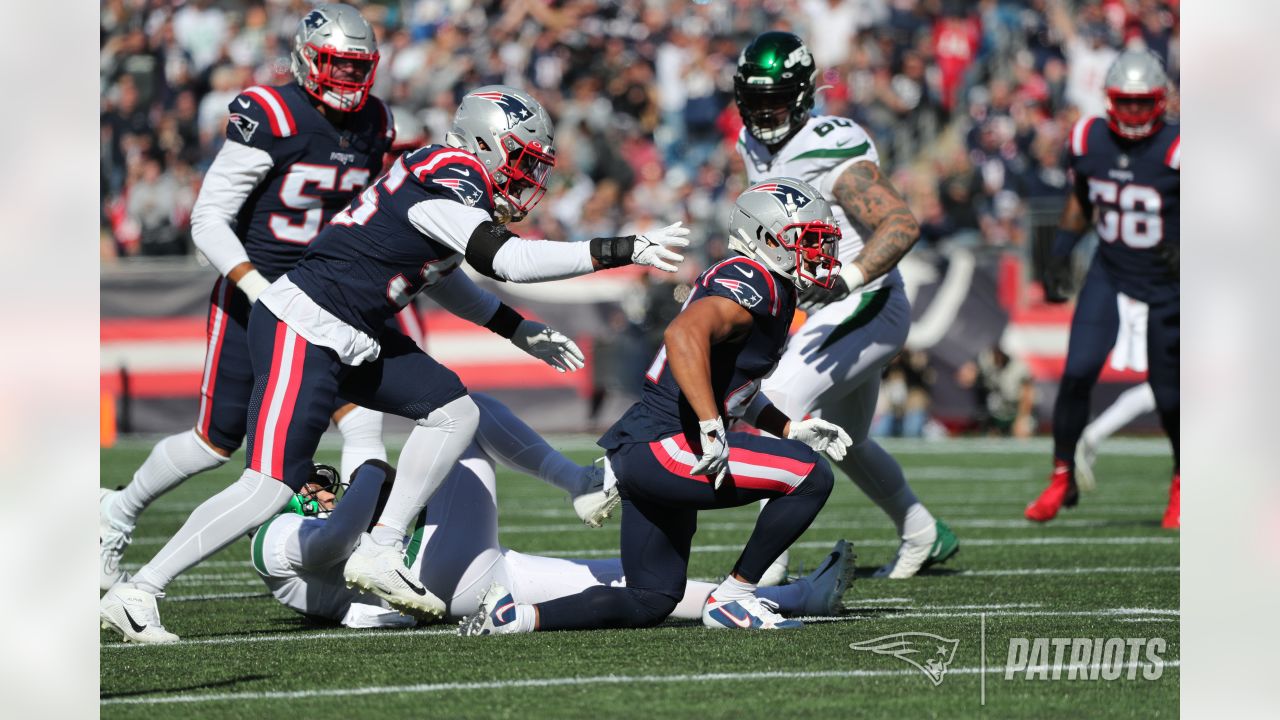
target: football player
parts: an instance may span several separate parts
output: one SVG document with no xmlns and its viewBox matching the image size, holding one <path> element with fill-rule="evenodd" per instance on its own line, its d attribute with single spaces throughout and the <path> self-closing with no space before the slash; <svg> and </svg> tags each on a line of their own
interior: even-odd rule
<svg viewBox="0 0 1280 720">
<path fill-rule="evenodd" d="M 1158 58 L 1144 50 L 1127 50 L 1112 64 L 1105 78 L 1107 118 L 1087 117 L 1077 121 L 1070 134 L 1070 162 L 1074 180 L 1043 277 L 1046 300 L 1065 303 L 1070 276 L 1069 259 L 1072 250 L 1091 224 L 1100 241 L 1079 294 L 1071 326 L 1067 358 L 1054 410 L 1054 457 L 1049 486 L 1025 511 L 1026 518 L 1043 523 L 1055 517 L 1062 506 L 1073 507 L 1078 501 L 1074 455 L 1089 414 L 1090 395 L 1105 360 L 1116 341 L 1119 325 L 1118 292 L 1147 305 L 1146 341 L 1148 377 L 1162 426 L 1172 443 L 1174 466 L 1168 504 L 1161 525 L 1168 529 L 1180 527 L 1179 417 L 1180 411 L 1179 379 L 1180 297 L 1178 274 L 1179 243 L 1180 133 L 1177 124 L 1166 122 L 1165 111 L 1169 80 Z"/>
<path fill-rule="evenodd" d="M 734 81 L 736 103 L 744 124 L 737 145 L 751 183 L 771 175 L 793 176 L 811 183 L 832 206 L 841 235 L 842 270 L 829 287 L 814 284 L 800 297 L 800 308 L 809 314 L 789 344 L 774 373 L 764 381 L 763 391 L 788 417 L 820 416 L 846 429 L 853 439 L 849 454 L 835 463 L 891 519 L 902 542 L 893 560 L 878 571 L 876 575 L 909 579 L 923 568 L 946 560 L 958 551 L 958 541 L 948 525 L 934 518 L 909 487 L 899 463 L 868 435 L 885 366 L 902 349 L 911 325 L 910 306 L 897 265 L 919 238 L 919 228 L 904 199 L 880 170 L 877 150 L 865 130 L 849 118 L 813 115 L 816 69 L 812 55 L 798 36 L 785 32 L 766 32 L 756 37 L 740 54 Z M 777 583 L 785 576 L 787 558 L 785 552 L 768 572 L 766 582 Z"/>
<path fill-rule="evenodd" d="M 627 587 L 593 587 L 575 595 L 533 604 L 516 602 L 501 585 L 490 589 L 476 614 L 461 625 L 462 635 L 560 630 L 653 626 L 669 616 L 685 596 L 688 559 L 699 511 L 735 507 L 771 498 L 730 575 L 707 596 L 700 617 L 711 628 L 784 629 L 801 627 L 800 621 L 782 618 L 756 591 L 760 578 L 775 558 L 806 530 L 832 490 L 832 472 L 819 452 L 842 458 L 849 439 L 842 429 L 825 420 L 790 418 L 763 398 L 756 403 L 761 381 L 780 358 L 794 312 L 797 289 L 831 281 L 838 266 L 835 254 L 840 234 L 830 207 L 813 186 L 791 178 L 776 178 L 752 185 L 737 198 L 730 220 L 730 258 L 707 269 L 698 278 L 682 310 L 665 330 L 664 344 L 648 370 L 642 396 L 600 439 L 622 494 L 621 558 Z M 727 423 L 740 418 L 778 437 L 726 432 Z"/>
<path fill-rule="evenodd" d="M 206 174 L 192 216 L 193 241 L 221 275 L 213 286 L 207 328 L 207 354 L 200 389 L 200 405 L 194 429 L 161 440 L 122 492 L 100 490 L 101 589 L 127 576 L 118 566 L 139 516 L 155 499 L 193 475 L 221 466 L 242 443 L 246 433 L 246 414 L 254 378 L 245 337 L 250 307 L 267 285 L 295 265 L 324 225 L 379 173 L 395 132 L 387 105 L 370 94 L 379 57 L 372 27 L 348 5 L 323 5 L 309 12 L 298 25 L 292 52 L 293 84 L 249 87 L 230 103 L 225 142 Z M 344 440 L 343 471 L 349 471 L 369 457 L 385 459 L 380 413 L 348 405 L 330 409 Z"/>
<path fill-rule="evenodd" d="M 572 340 L 540 323 L 528 320 L 455 270 L 464 259 L 482 274 L 500 280 L 531 282 L 569 277 L 634 263 L 675 272 L 688 230 L 677 223 L 646 235 L 602 238 L 580 243 L 533 241 L 516 236 L 504 226 L 523 217 L 542 199 L 554 161 L 551 120 L 541 105 L 527 93 L 507 86 L 487 86 L 464 95 L 445 145 L 431 145 L 402 156 L 323 230 L 298 264 L 264 290 L 250 315 L 247 338 L 256 378 L 247 418 L 250 430 L 245 469 L 240 480 L 199 506 L 168 544 L 128 583 L 116 583 L 100 603 L 102 621 L 133 641 L 172 642 L 177 637 L 161 627 L 155 599 L 173 578 L 274 515 L 310 476 L 314 452 L 338 398 L 417 421 L 401 455 L 400 473 L 377 525 L 345 563 L 345 581 L 373 592 L 401 610 L 436 618 L 446 609 L 442 601 L 404 573 L 404 534 L 472 440 L 479 412 L 458 377 L 387 322 L 422 289 L 443 307 L 510 340 L 517 347 L 564 372 L 583 367 L 583 355 Z"/>
<path fill-rule="evenodd" d="M 578 593 L 590 587 L 624 584 L 620 559 L 577 560 L 527 555 L 499 545 L 495 462 L 547 481 L 575 496 L 575 508 L 586 523 L 598 525 L 618 501 L 616 485 L 603 492 L 604 467 L 578 466 L 556 451 L 498 401 L 479 393 L 471 395 L 481 411 L 476 438 L 417 520 L 406 557 L 409 572 L 447 604 L 446 616 L 458 618 L 475 612 L 485 591 L 494 583 L 510 588 L 516 602 L 534 603 Z M 350 627 L 395 627 L 414 624 L 379 598 L 346 587 L 341 566 L 378 513 L 377 505 L 385 500 L 394 470 L 374 461 L 358 472 L 334 509 L 321 485 L 306 486 L 318 499 L 297 495 L 286 510 L 258 529 L 251 545 L 251 562 L 278 601 L 304 615 L 326 618 Z M 842 540 L 814 574 L 784 587 L 766 589 L 785 614 L 824 615 L 839 612 L 842 596 L 852 580 L 854 557 L 848 544 Z M 699 620 L 703 604 L 715 585 L 690 580 L 674 617 Z"/>
</svg>

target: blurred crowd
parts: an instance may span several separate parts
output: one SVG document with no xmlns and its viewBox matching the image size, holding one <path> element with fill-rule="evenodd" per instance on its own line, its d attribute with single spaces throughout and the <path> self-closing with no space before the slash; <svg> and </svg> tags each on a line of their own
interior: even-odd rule
<svg viewBox="0 0 1280 720">
<path fill-rule="evenodd" d="M 521 235 L 571 241 L 635 232 L 682 219 L 692 227 L 695 254 L 684 270 L 690 274 L 722 255 L 729 206 L 745 184 L 734 146 L 741 123 L 731 96 L 738 52 L 754 35 L 768 29 L 787 29 L 807 40 L 820 70 L 817 112 L 852 117 L 869 130 L 892 177 L 920 220 L 925 248 L 958 244 L 1000 252 L 1024 252 L 1034 223 L 1052 224 L 1066 191 L 1065 138 L 1077 116 L 1103 113 L 1103 75 L 1121 47 L 1141 44 L 1162 57 L 1176 83 L 1179 65 L 1179 0 L 726 0 L 701 3 L 666 0 L 351 0 L 375 27 L 381 55 L 374 92 L 421 123 L 426 142 L 441 142 L 461 94 L 482 84 L 503 83 L 528 88 L 556 120 L 557 165 L 548 197 L 517 230 Z M 101 15 L 101 132 L 102 254 L 105 263 L 125 256 L 194 255 L 188 222 L 202 174 L 223 141 L 227 105 L 244 86 L 290 82 L 289 53 L 296 24 L 313 3 L 296 0 L 104 0 Z M 639 302 L 616 317 L 644 345 L 679 305 L 665 280 L 648 280 Z M 896 399 L 893 432 L 919 430 L 923 395 L 915 391 Z M 616 379 L 598 378 L 600 389 L 619 384 Z M 918 377 L 909 362 L 901 368 L 906 377 Z"/>
</svg>

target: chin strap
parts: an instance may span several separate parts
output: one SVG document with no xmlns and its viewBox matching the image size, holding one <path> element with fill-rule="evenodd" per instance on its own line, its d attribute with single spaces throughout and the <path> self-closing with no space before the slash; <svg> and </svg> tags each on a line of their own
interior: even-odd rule
<svg viewBox="0 0 1280 720">
<path fill-rule="evenodd" d="M 774 262 L 765 255 L 759 252 L 757 244 L 743 229 L 739 228 L 734 235 L 730 236 L 727 243 L 729 249 L 738 252 L 763 264 L 771 270 L 790 279 L 798 288 L 803 289 L 804 282 L 795 270 L 787 270 L 777 267 Z"/>
</svg>

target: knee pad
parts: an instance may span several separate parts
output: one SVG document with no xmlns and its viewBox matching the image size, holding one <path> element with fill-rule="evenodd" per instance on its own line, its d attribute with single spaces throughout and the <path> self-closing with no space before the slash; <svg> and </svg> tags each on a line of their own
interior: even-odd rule
<svg viewBox="0 0 1280 720">
<path fill-rule="evenodd" d="M 430 412 L 426 417 L 420 418 L 416 421 L 417 425 L 425 428 L 441 430 L 448 432 L 465 432 L 474 433 L 479 426 L 480 410 L 470 396 L 464 395 Z"/>
</svg>

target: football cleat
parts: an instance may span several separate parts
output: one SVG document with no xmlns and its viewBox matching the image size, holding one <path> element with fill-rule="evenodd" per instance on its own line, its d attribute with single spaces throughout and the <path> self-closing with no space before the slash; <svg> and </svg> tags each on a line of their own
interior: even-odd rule
<svg viewBox="0 0 1280 720">
<path fill-rule="evenodd" d="M 588 472 L 589 482 L 588 491 L 573 498 L 574 509 L 579 518 L 589 527 L 600 528 L 622 501 L 616 483 L 605 488 L 605 470 L 603 464 L 606 458 L 600 458 Z"/>
<path fill-rule="evenodd" d="M 1180 529 L 1180 472 L 1174 475 L 1170 488 L 1168 504 L 1161 523 L 1162 528 L 1167 529 Z"/>
<path fill-rule="evenodd" d="M 784 618 L 776 612 L 778 605 L 772 601 L 753 596 L 721 602 L 716 600 L 714 595 L 709 595 L 702 611 L 702 620 L 705 627 L 716 629 L 793 629 L 803 627 L 803 623 L 798 620 Z"/>
<path fill-rule="evenodd" d="M 758 587 L 765 587 L 778 586 L 786 583 L 789 563 L 789 550 L 784 550 L 782 554 L 770 565 L 758 583 Z"/>
<path fill-rule="evenodd" d="M 1026 519 L 1038 522 L 1046 522 L 1053 519 L 1062 507 L 1075 507 L 1078 502 L 1078 492 L 1072 469 L 1064 462 L 1055 460 L 1055 465 L 1048 488 L 1034 501 L 1028 505 L 1024 513 Z"/>
<path fill-rule="evenodd" d="M 435 620 L 441 618 L 445 611 L 445 604 L 422 585 L 405 565 L 403 549 L 399 542 L 394 546 L 384 546 L 375 542 L 369 534 L 365 533 L 345 565 L 343 574 L 348 588 L 357 587 L 382 598 L 399 611 L 426 620 Z"/>
<path fill-rule="evenodd" d="M 1096 480 L 1093 468 L 1097 455 L 1098 449 L 1096 444 L 1090 440 L 1087 434 L 1081 436 L 1077 444 L 1074 459 L 1075 467 L 1078 473 L 1077 479 L 1077 485 L 1080 490 L 1091 493 L 1096 487 Z"/>
<path fill-rule="evenodd" d="M 120 582 L 112 586 L 100 601 L 100 620 L 102 629 L 114 629 L 122 635 L 125 641 L 152 644 L 176 643 L 180 637 L 168 631 L 161 624 L 156 599 L 164 594 L 153 595 L 127 582 Z"/>
<path fill-rule="evenodd" d="M 943 521 L 935 519 L 934 525 L 903 538 L 894 560 L 877 570 L 872 577 L 895 579 L 909 579 L 922 570 L 948 560 L 958 552 L 959 548 L 958 540 L 951 528 Z"/>
<path fill-rule="evenodd" d="M 463 618 L 459 625 L 458 632 L 459 636 L 479 636 L 517 632 L 515 620 L 517 619 L 516 604 L 511 593 L 498 583 L 493 583 L 483 596 L 476 612 Z"/>
<path fill-rule="evenodd" d="M 119 491 L 101 488 L 99 504 L 100 528 L 100 590 L 105 591 L 118 582 L 129 582 L 130 576 L 120 566 L 123 554 L 131 542 L 132 527 L 125 528 L 113 523 L 107 509 Z"/>
<path fill-rule="evenodd" d="M 814 572 L 796 581 L 808 585 L 804 611 L 807 615 L 830 616 L 839 615 L 843 610 L 843 597 L 854 580 L 856 554 L 855 556 L 851 542 L 843 539 L 837 542 L 832 551 Z"/>
</svg>

